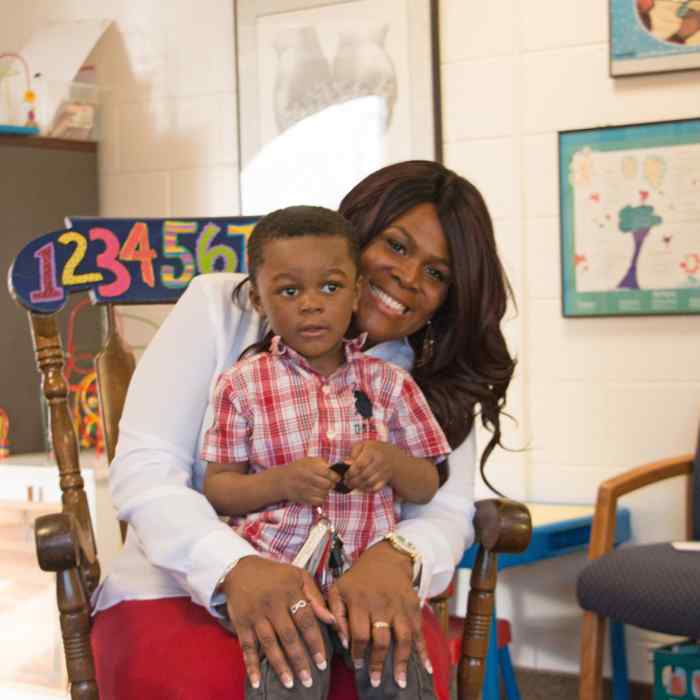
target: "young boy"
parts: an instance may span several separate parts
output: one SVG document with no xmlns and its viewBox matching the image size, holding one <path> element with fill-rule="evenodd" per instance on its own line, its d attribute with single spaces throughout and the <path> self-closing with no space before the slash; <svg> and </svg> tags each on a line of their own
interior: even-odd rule
<svg viewBox="0 0 700 700">
<path fill-rule="evenodd" d="M 258 222 L 248 242 L 250 298 L 257 311 L 265 317 L 272 331 L 262 342 L 245 352 L 243 359 L 220 377 L 215 391 L 213 424 L 205 435 L 202 456 L 208 463 L 203 491 L 219 514 L 231 516 L 232 526 L 265 556 L 292 563 L 320 517 L 331 522 L 340 537 L 344 559 L 350 566 L 367 547 L 393 530 L 399 511 L 399 500 L 426 503 L 439 487 L 436 463 L 448 455 L 449 447 L 420 390 L 406 371 L 360 352 L 365 338 L 344 340 L 357 301 L 359 249 L 354 229 L 340 214 L 318 207 L 292 207 L 271 213 Z M 315 575 L 324 591 L 342 570 L 326 557 Z M 337 489 L 340 477 L 330 466 L 343 462 L 350 465 L 342 481 L 347 488 Z M 434 697 L 424 693 L 407 697 Z M 329 682 L 319 692 L 323 698 Z"/>
</svg>

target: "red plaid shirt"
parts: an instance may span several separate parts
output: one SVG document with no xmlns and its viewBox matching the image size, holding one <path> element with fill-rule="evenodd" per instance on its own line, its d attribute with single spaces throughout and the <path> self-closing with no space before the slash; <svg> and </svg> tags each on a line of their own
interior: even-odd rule
<svg viewBox="0 0 700 700">
<path fill-rule="evenodd" d="M 430 458 L 437 461 L 449 453 L 450 448 L 421 391 L 408 373 L 394 365 L 361 353 L 364 337 L 345 343 L 346 361 L 329 378 L 318 374 L 304 358 L 275 337 L 270 350 L 241 361 L 220 376 L 214 395 L 214 423 L 204 436 L 202 459 L 220 463 L 248 462 L 250 474 L 284 466 L 306 456 L 320 456 L 331 464 L 348 458 L 355 443 L 370 440 L 389 442 L 420 458 Z M 341 535 L 348 560 L 353 563 L 370 543 L 393 529 L 399 512 L 392 488 L 388 486 L 375 493 L 330 494 L 322 509 Z M 316 518 L 313 507 L 302 504 L 285 502 L 272 505 L 263 511 L 231 519 L 232 526 L 262 553 L 277 560 L 291 561 L 305 541 Z M 372 417 L 364 418 L 357 412 L 354 393 L 357 389 L 364 392 L 372 404 Z"/>
</svg>

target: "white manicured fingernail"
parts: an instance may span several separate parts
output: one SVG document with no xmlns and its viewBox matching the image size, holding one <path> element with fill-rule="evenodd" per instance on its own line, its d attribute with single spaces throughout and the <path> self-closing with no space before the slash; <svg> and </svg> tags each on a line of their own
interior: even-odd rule
<svg viewBox="0 0 700 700">
<path fill-rule="evenodd" d="M 316 665 L 318 669 L 322 671 L 327 668 L 327 664 L 326 660 L 322 654 L 319 653 L 314 656 L 314 660 Z"/>
<path fill-rule="evenodd" d="M 397 678 L 397 684 L 398 684 L 400 688 L 405 689 L 407 685 L 406 677 L 406 673 L 400 673 Z"/>
<path fill-rule="evenodd" d="M 288 674 L 286 673 L 281 676 L 281 680 L 283 684 L 287 689 L 291 689 L 294 685 L 294 683 L 293 678 Z"/>
<path fill-rule="evenodd" d="M 425 663 L 424 665 L 427 672 L 432 675 L 433 673 L 433 668 L 431 663 L 429 659 L 426 659 Z"/>
<path fill-rule="evenodd" d="M 311 676 L 308 671 L 301 671 L 300 674 L 300 678 L 302 683 L 304 687 L 309 688 L 313 685 L 313 681 Z"/>
<path fill-rule="evenodd" d="M 256 675 L 254 675 L 250 677 L 250 681 L 251 685 L 254 689 L 258 689 L 260 686 L 260 677 Z"/>
<path fill-rule="evenodd" d="M 340 637 L 342 645 L 346 650 L 350 647 L 349 646 L 348 639 L 344 636 L 342 636 Z"/>
<path fill-rule="evenodd" d="M 353 664 L 355 669 L 358 670 L 362 669 L 364 666 L 364 660 L 360 658 L 361 659 L 353 659 Z"/>
<path fill-rule="evenodd" d="M 376 688 L 379 687 L 381 680 L 381 674 L 377 672 L 374 672 L 370 674 L 370 680 L 372 687 Z"/>
</svg>

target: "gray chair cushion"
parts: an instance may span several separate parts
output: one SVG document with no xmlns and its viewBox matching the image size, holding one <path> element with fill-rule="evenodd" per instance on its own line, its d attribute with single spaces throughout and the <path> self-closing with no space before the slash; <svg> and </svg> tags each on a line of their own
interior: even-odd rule
<svg viewBox="0 0 700 700">
<path fill-rule="evenodd" d="M 677 551 L 668 542 L 646 545 L 622 547 L 588 564 L 578 578 L 577 595 L 581 608 L 631 625 L 663 633 L 700 638 L 700 552 Z"/>
</svg>

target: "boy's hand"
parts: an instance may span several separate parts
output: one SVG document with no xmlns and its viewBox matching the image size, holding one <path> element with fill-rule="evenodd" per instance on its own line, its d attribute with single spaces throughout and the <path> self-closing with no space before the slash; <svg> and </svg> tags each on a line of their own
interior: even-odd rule
<svg viewBox="0 0 700 700">
<path fill-rule="evenodd" d="M 279 470 L 283 481 L 283 491 L 285 495 L 285 500 L 312 506 L 319 506 L 323 504 L 328 495 L 340 478 L 335 472 L 331 470 L 328 462 L 319 457 L 306 457 L 295 461 Z"/>
<path fill-rule="evenodd" d="M 401 451 L 391 444 L 371 440 L 354 445 L 350 459 L 345 461 L 351 466 L 346 473 L 344 480 L 349 489 L 357 489 L 363 492 L 375 492 L 387 485 L 393 477 L 393 465 L 398 453 L 402 455 Z"/>
</svg>

